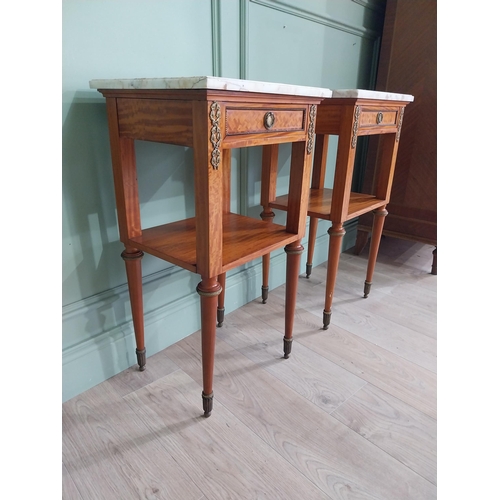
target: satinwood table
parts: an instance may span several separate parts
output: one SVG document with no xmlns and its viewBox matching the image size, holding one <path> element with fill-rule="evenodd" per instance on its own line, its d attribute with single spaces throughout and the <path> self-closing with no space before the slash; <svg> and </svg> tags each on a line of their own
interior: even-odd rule
<svg viewBox="0 0 500 500">
<path fill-rule="evenodd" d="M 202 402 L 205 416 L 210 416 L 213 405 L 213 381 L 216 323 L 223 321 L 225 275 L 227 271 L 281 247 L 287 252 L 284 346 L 285 358 L 290 354 L 302 239 L 305 230 L 317 106 L 323 98 L 332 96 L 329 89 L 211 77 L 188 77 L 121 80 L 91 80 L 90 86 L 102 93 L 106 101 L 120 239 L 126 248 L 121 255 L 125 261 L 136 342 L 139 369 L 144 370 L 146 362 L 143 312 L 141 258 L 145 252 L 200 275 L 201 280 L 197 287 L 201 305 L 202 362 L 203 380 Z M 194 148 L 195 217 L 143 229 L 141 223 L 134 144 L 135 140 L 160 142 Z M 270 161 L 269 153 L 280 143 L 292 143 L 286 226 L 230 212 L 230 191 L 231 149 L 259 145 L 264 147 L 263 164 Z M 266 164 L 263 171 L 271 171 Z"/>
</svg>

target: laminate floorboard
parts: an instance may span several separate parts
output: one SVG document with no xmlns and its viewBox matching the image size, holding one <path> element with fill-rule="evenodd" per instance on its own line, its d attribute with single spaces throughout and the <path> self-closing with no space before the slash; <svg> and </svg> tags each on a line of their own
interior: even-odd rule
<svg viewBox="0 0 500 500">
<path fill-rule="evenodd" d="M 218 333 L 219 338 L 223 340 L 255 363 L 263 368 L 301 395 L 329 413 L 340 405 L 367 383 L 363 380 L 300 344 L 294 345 L 294 355 L 286 363 L 276 362 L 282 359 L 282 334 L 277 330 L 272 329 L 264 322 L 241 309 L 228 316 L 228 321 Z"/>
<path fill-rule="evenodd" d="M 246 425 L 222 404 L 216 404 L 216 418 L 205 419 L 200 413 L 200 382 L 196 382 L 183 371 L 179 370 L 126 397 L 129 403 L 147 424 L 158 441 L 175 457 L 176 461 L 202 489 L 207 499 L 225 499 L 230 500 L 238 498 L 279 499 L 299 498 L 326 499 L 330 498 L 285 460 L 280 457 Z"/>
<path fill-rule="evenodd" d="M 118 375 L 109 379 L 109 383 L 120 396 L 125 396 L 130 393 L 136 391 L 161 378 L 177 370 L 178 366 L 168 357 L 166 351 L 163 350 L 147 358 L 146 365 L 146 370 L 142 372 L 140 377 L 137 376 L 137 366 L 135 365 L 125 370 Z"/>
<path fill-rule="evenodd" d="M 80 494 L 77 487 L 74 482 L 70 474 L 67 469 L 63 462 L 62 469 L 62 498 L 70 498 L 76 500 L 83 500 L 83 498 Z"/>
<path fill-rule="evenodd" d="M 71 476 L 81 496 L 86 499 L 123 498 L 181 498 L 192 500 L 199 500 L 203 492 L 194 484 L 172 456 L 151 433 L 149 429 L 124 399 L 115 392 L 110 383 L 106 381 L 101 384 L 72 399 L 63 405 L 63 462 Z"/>
<path fill-rule="evenodd" d="M 426 415 L 407 404 L 370 384 L 369 383 L 333 412 L 332 415 L 369 440 L 436 485 L 436 472 L 437 466 L 435 445 L 437 438 L 437 429 L 436 420 Z"/>
<path fill-rule="evenodd" d="M 390 297 L 385 300 L 380 300 L 376 306 L 371 305 L 367 306 L 371 299 L 356 298 L 352 300 L 343 300 L 343 294 L 334 295 L 334 303 L 332 307 L 331 325 L 335 325 L 349 331 L 410 361 L 432 371 L 436 371 L 436 360 L 437 352 L 435 339 L 430 335 L 421 332 L 414 317 L 414 321 L 405 323 L 403 318 L 397 321 L 377 312 L 384 309 L 384 304 L 393 309 L 397 299 Z M 301 300 L 300 305 L 318 317 L 317 324 L 321 328 L 324 308 L 324 289 L 316 285 L 313 289 L 301 294 L 308 296 L 307 300 Z M 278 301 L 284 308 L 284 287 L 268 299 L 268 303 Z M 307 286 L 302 279 L 300 287 Z"/>
<path fill-rule="evenodd" d="M 355 498 L 385 499 L 393 495 L 399 499 L 435 498 L 435 487 L 413 471 L 307 400 L 256 364 L 219 339 L 216 349 L 214 384 L 217 388 L 216 401 L 228 409 L 277 453 L 295 467 L 298 473 L 305 476 L 332 499 Z M 170 357 L 189 375 L 201 383 L 199 365 L 201 361 L 200 346 L 201 342 L 197 333 L 168 348 Z M 288 360 L 276 358 L 275 364 L 284 365 Z"/>
<path fill-rule="evenodd" d="M 296 310 L 293 335 L 294 343 L 300 343 L 363 379 L 399 398 L 434 418 L 437 416 L 436 400 L 437 390 L 436 373 L 421 367 L 405 359 L 400 356 L 361 338 L 353 333 L 331 324 L 328 330 L 323 330 L 319 325 L 317 316 L 298 306 Z M 279 329 L 284 313 L 284 304 L 276 304 L 277 300 L 268 302 L 265 306 L 270 309 L 267 313 L 259 313 L 259 318 L 267 322 L 274 328 Z M 245 305 L 246 311 L 253 307 L 261 311 L 260 304 L 254 302 Z"/>
<path fill-rule="evenodd" d="M 149 358 L 144 373 L 132 367 L 62 405 L 62 499 L 166 499 L 170 500 L 267 499 L 312 500 L 316 499 L 373 500 L 435 499 L 437 494 L 436 455 L 436 357 L 437 277 L 430 274 L 433 247 L 386 237 L 382 241 L 370 298 L 361 298 L 367 259 L 367 247 L 359 256 L 348 251 L 341 255 L 331 324 L 328 330 L 321 330 L 326 264 L 315 267 L 310 279 L 300 276 L 291 358 L 283 360 L 282 341 L 284 326 L 284 285 L 270 292 L 267 305 L 257 299 L 227 315 L 223 327 L 217 329 L 213 414 L 209 419 L 203 419 L 201 405 L 201 344 L 199 331 Z"/>
<path fill-rule="evenodd" d="M 350 304 L 349 306 L 341 305 L 335 309 L 331 323 L 358 336 L 397 355 L 433 372 L 437 371 L 436 362 L 437 352 L 435 340 L 415 330 L 394 322 L 376 313 L 370 311 L 363 307 L 363 304 Z"/>
</svg>

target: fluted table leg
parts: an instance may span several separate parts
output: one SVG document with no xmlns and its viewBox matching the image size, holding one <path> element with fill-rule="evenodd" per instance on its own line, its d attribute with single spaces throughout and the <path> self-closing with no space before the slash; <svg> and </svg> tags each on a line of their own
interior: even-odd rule
<svg viewBox="0 0 500 500">
<path fill-rule="evenodd" d="M 374 211 L 374 217 L 372 233 L 369 254 L 367 271 L 364 289 L 364 298 L 367 298 L 371 288 L 374 271 L 379 248 L 385 219 L 388 213 L 384 206 Z"/>
<path fill-rule="evenodd" d="M 144 331 L 143 303 L 142 284 L 142 279 L 141 260 L 144 255 L 142 251 L 127 246 L 121 255 L 125 263 L 129 292 L 136 345 L 136 354 L 140 372 L 144 371 L 146 363 L 146 355 Z"/>
<path fill-rule="evenodd" d="M 338 268 L 340 257 L 343 236 L 345 235 L 345 230 L 343 227 L 342 223 L 336 223 L 328 230 L 329 238 L 329 248 L 327 266 L 327 276 L 325 296 L 325 306 L 323 314 L 323 328 L 325 331 L 329 327 L 331 316 L 331 310 L 333 299 L 334 290 Z"/>
<path fill-rule="evenodd" d="M 314 217 L 310 217 L 309 233 L 308 244 L 308 249 L 306 265 L 306 278 L 310 277 L 312 270 L 312 265 L 314 253 L 316 236 L 317 232 L 318 222 L 318 218 Z"/>
<path fill-rule="evenodd" d="M 217 327 L 221 327 L 223 323 L 225 314 L 225 298 L 226 276 L 226 272 L 218 276 L 218 281 L 221 286 L 221 292 L 218 297 L 217 316 Z"/>
<path fill-rule="evenodd" d="M 285 251 L 287 255 L 286 272 L 285 320 L 284 351 L 284 357 L 286 360 L 290 356 L 293 338 L 293 328 L 299 275 L 301 255 L 304 249 L 299 240 L 286 246 Z"/>
<path fill-rule="evenodd" d="M 203 381 L 203 389 L 202 396 L 204 416 L 208 418 L 211 414 L 213 406 L 213 380 L 215 351 L 216 333 L 216 319 L 218 296 L 221 292 L 222 288 L 215 277 L 211 278 L 202 277 L 202 281 L 197 285 L 197 291 L 200 296 L 201 312 L 202 361 Z"/>
<path fill-rule="evenodd" d="M 267 301 L 269 289 L 269 284 L 270 262 L 270 254 L 266 254 L 262 256 L 262 302 L 264 305 Z M 271 211 L 264 211 L 260 215 L 262 220 L 272 222 L 275 216 L 275 213 Z"/>
</svg>

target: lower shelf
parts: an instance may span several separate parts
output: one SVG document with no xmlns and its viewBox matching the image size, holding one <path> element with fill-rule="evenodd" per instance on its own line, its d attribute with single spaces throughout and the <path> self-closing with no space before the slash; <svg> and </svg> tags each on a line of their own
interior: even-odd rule
<svg viewBox="0 0 500 500">
<path fill-rule="evenodd" d="M 287 232 L 285 227 L 280 225 L 247 217 L 232 213 L 223 214 L 223 252 L 222 273 L 227 271 L 295 241 L 299 239 L 298 235 Z M 191 218 L 143 230 L 142 235 L 131 239 L 128 243 L 145 252 L 196 273 L 196 218 Z"/>
<path fill-rule="evenodd" d="M 308 215 L 314 217 L 327 220 L 331 220 L 331 206 L 333 189 L 328 188 L 311 189 L 310 193 L 308 209 Z M 346 221 L 375 209 L 386 204 L 386 200 L 378 199 L 373 195 L 351 192 L 350 197 L 347 217 L 342 222 Z M 277 197 L 275 201 L 270 203 L 270 207 L 286 211 L 288 204 L 288 195 Z"/>
</svg>

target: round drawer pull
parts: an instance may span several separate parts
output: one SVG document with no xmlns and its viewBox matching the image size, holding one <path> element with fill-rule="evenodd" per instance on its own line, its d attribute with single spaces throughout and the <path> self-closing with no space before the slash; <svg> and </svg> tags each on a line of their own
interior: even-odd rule
<svg viewBox="0 0 500 500">
<path fill-rule="evenodd" d="M 271 112 L 267 112 L 264 117 L 264 124 L 265 128 L 269 130 L 270 129 L 273 127 L 275 121 L 275 117 L 273 113 Z"/>
<path fill-rule="evenodd" d="M 381 112 L 380 111 L 377 115 L 376 119 L 376 123 L 379 124 L 383 121 L 383 113 Z"/>
</svg>

